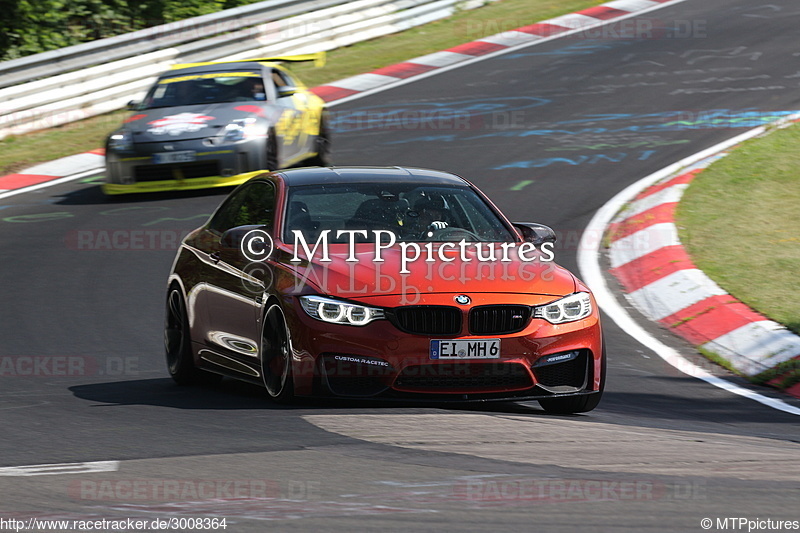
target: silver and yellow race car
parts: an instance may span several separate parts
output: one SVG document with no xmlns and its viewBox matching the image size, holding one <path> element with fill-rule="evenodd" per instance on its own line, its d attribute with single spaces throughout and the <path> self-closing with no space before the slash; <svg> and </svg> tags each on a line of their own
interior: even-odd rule
<svg viewBox="0 0 800 533">
<path fill-rule="evenodd" d="M 282 63 L 300 61 L 315 61 L 318 65 L 324 62 L 323 53 L 227 62 L 216 62 L 176 65 L 160 76 L 142 102 L 128 103 L 133 114 L 125 120 L 123 126 L 109 135 L 106 142 L 106 180 L 102 190 L 109 195 L 131 193 L 194 189 L 237 185 L 249 179 L 254 171 L 283 169 L 306 159 L 309 165 L 330 166 L 330 139 L 326 121 L 325 102 L 306 88 Z"/>
</svg>

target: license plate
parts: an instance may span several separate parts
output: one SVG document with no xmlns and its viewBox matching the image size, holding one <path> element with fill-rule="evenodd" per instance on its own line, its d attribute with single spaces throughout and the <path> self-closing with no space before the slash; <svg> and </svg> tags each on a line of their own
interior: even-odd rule
<svg viewBox="0 0 800 533">
<path fill-rule="evenodd" d="M 500 339 L 477 339 L 473 340 L 430 340 L 430 359 L 494 359 L 500 357 Z"/>
<path fill-rule="evenodd" d="M 191 162 L 196 161 L 196 152 L 192 150 L 185 151 L 181 151 L 160 153 L 154 153 L 153 158 L 155 164 Z"/>
</svg>

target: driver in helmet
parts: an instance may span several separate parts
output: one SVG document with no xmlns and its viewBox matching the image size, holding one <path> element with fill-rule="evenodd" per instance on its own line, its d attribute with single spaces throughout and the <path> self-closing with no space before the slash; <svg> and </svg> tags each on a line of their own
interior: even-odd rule
<svg viewBox="0 0 800 533">
<path fill-rule="evenodd" d="M 411 213 L 416 213 L 413 224 L 414 231 L 423 239 L 427 239 L 433 236 L 435 231 L 444 229 L 448 227 L 447 216 L 448 207 L 445 199 L 441 197 L 427 197 L 419 200 L 414 204 L 414 211 Z"/>
</svg>

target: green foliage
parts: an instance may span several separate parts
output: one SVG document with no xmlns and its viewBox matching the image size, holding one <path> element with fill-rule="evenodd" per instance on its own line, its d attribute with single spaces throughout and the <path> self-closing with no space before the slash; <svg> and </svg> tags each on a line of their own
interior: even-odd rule
<svg viewBox="0 0 800 533">
<path fill-rule="evenodd" d="M 207 14 L 252 3 L 259 0 L 26 0 L 4 0 L 0 12 L 0 60 L 8 60 L 117 35 L 145 28 Z"/>
</svg>

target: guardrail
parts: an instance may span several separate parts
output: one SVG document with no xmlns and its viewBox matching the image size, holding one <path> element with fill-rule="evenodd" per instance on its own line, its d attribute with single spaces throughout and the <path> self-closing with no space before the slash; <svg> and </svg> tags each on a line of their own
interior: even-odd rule
<svg viewBox="0 0 800 533">
<path fill-rule="evenodd" d="M 225 60 L 326 51 L 406 29 L 452 15 L 458 9 L 471 9 L 492 0 L 356 0 L 270 0 L 114 37 L 0 63 L 0 138 L 45 129 L 123 108 L 129 100 L 140 98 L 159 74 L 175 63 Z"/>
</svg>

